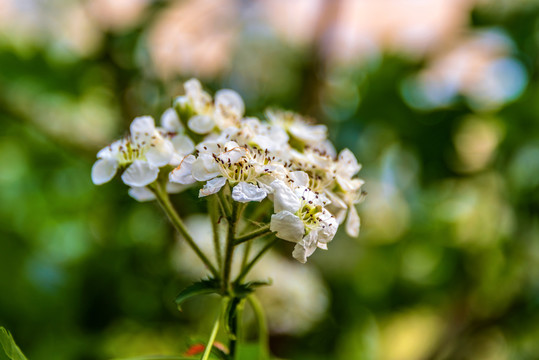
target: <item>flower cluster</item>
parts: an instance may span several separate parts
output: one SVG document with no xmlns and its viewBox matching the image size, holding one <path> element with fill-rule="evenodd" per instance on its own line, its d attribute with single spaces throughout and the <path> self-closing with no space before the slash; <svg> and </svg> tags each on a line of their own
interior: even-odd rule
<svg viewBox="0 0 539 360">
<path fill-rule="evenodd" d="M 168 174 L 167 192 L 176 192 L 188 186 L 200 186 L 199 196 L 203 197 L 230 189 L 231 198 L 238 203 L 272 201 L 274 209 L 269 228 L 279 238 L 296 243 L 292 256 L 302 263 L 318 248 L 325 249 L 336 234 L 339 224 L 345 223 L 346 232 L 351 236 L 358 236 L 360 222 L 355 206 L 361 199 L 363 181 L 355 177 L 361 168 L 352 152 L 346 149 L 337 154 L 332 144 L 327 138 L 327 126 L 315 125 L 295 113 L 275 110 L 267 111 L 267 121 L 244 116 L 245 107 L 242 98 L 232 90 L 224 89 L 217 92 L 214 99 L 204 90 L 198 80 L 193 79 L 184 83 L 185 95 L 175 99 L 173 108 L 166 110 L 161 119 L 161 127 L 156 127 L 152 117 L 138 117 L 132 123 L 129 136 L 98 152 L 98 159 L 92 170 L 92 179 L 97 185 L 109 181 L 118 171 L 122 171 L 122 180 L 131 187 L 130 194 L 138 200 L 152 199 L 152 194 L 146 187 L 157 180 L 160 169 Z"/>
</svg>

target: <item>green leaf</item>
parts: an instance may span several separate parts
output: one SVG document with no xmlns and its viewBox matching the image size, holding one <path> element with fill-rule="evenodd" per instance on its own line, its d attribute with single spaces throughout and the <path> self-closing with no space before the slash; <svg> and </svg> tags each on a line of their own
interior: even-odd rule
<svg viewBox="0 0 539 360">
<path fill-rule="evenodd" d="M 0 327 L 0 343 L 2 347 L 5 354 L 11 360 L 27 360 L 20 349 L 16 344 L 12 336 L 4 327 Z"/>
<path fill-rule="evenodd" d="M 253 292 L 257 287 L 271 285 L 271 281 L 269 280 L 267 281 L 252 281 L 241 284 L 234 284 L 233 287 L 234 295 L 237 297 L 243 298 L 247 296 Z"/>
<path fill-rule="evenodd" d="M 218 280 L 214 279 L 205 279 L 195 283 L 182 290 L 175 300 L 179 310 L 181 311 L 181 306 L 186 300 L 191 298 L 195 296 L 207 294 L 218 293 L 220 289 L 220 285 Z"/>
</svg>

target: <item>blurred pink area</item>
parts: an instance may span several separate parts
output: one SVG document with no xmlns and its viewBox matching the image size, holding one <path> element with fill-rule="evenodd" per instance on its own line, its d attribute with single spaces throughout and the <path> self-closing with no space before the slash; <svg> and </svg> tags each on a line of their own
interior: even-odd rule
<svg viewBox="0 0 539 360">
<path fill-rule="evenodd" d="M 176 73 L 203 76 L 214 76 L 229 67 L 235 45 L 240 46 L 240 31 L 247 31 L 254 27 L 264 27 L 287 43 L 297 46 L 314 46 L 319 49 L 321 56 L 331 63 L 344 64 L 360 63 L 387 51 L 396 52 L 416 58 L 440 49 L 451 43 L 463 33 L 468 23 L 469 13 L 476 0 L 336 0 L 332 1 L 316 0 L 259 0 L 246 6 L 238 0 L 227 0 L 216 3 L 210 0 L 191 0 L 175 3 L 164 9 L 153 24 L 148 38 L 151 56 L 158 74 L 166 79 Z"/>
<path fill-rule="evenodd" d="M 341 0 L 335 19 L 329 26 L 328 30 L 330 35 L 323 47 L 326 54 L 331 60 L 340 63 L 346 63 L 360 61 L 387 51 L 399 53 L 414 57 L 418 57 L 442 48 L 453 41 L 461 34 L 468 24 L 469 13 L 475 1 L 469 0 Z"/>
<path fill-rule="evenodd" d="M 239 12 L 238 3 L 234 0 L 222 0 L 218 2 L 211 0 L 185 1 L 175 2 L 160 13 L 151 27 L 148 36 L 148 44 L 151 57 L 157 73 L 161 77 L 166 79 L 178 73 L 194 75 L 201 77 L 209 77 L 214 76 L 228 67 L 232 56 L 232 51 L 239 29 Z"/>
<path fill-rule="evenodd" d="M 94 21 L 101 27 L 106 30 L 113 30 L 120 31 L 128 29 L 134 26 L 140 22 L 152 0 L 90 0 L 85 2 L 86 9 Z"/>
</svg>

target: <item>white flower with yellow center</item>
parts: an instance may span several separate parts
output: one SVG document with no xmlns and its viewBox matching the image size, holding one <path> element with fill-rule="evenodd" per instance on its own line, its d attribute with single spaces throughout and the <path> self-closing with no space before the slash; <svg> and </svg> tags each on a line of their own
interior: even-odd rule
<svg viewBox="0 0 539 360">
<path fill-rule="evenodd" d="M 264 176 L 271 167 L 268 160 L 262 152 L 242 147 L 231 141 L 222 145 L 218 143 L 207 143 L 202 146 L 203 152 L 196 158 L 191 155 L 187 157 L 182 161 L 181 165 L 170 173 L 170 181 L 182 184 L 189 184 L 199 181 L 206 181 L 198 196 L 204 197 L 218 192 L 228 182 L 233 185 L 232 194 L 233 200 L 240 202 L 261 201 L 267 196 L 269 188 L 259 181 L 259 177 Z M 221 152 L 210 152 L 216 148 Z"/>
<path fill-rule="evenodd" d="M 304 186 L 290 187 L 283 181 L 277 180 L 272 183 L 274 207 L 275 214 L 271 216 L 270 230 L 277 233 L 276 236 L 282 239 L 296 243 L 293 253 L 293 257 L 304 264 L 308 257 L 318 248 L 327 249 L 327 243 L 332 240 L 338 228 L 338 224 L 332 214 L 324 207 L 330 202 L 323 194 L 315 192 Z"/>
<path fill-rule="evenodd" d="M 125 169 L 122 174 L 121 178 L 125 184 L 135 187 L 145 186 L 156 180 L 159 172 L 159 168 L 168 164 L 172 158 L 174 153 L 174 147 L 170 141 L 164 137 L 156 127 L 153 118 L 144 115 L 133 120 L 130 127 L 130 135 L 124 139 L 116 141 L 107 147 L 99 151 L 97 155 L 98 160 L 94 164 L 92 168 L 92 180 L 95 184 L 99 185 L 110 181 L 119 170 Z"/>
</svg>

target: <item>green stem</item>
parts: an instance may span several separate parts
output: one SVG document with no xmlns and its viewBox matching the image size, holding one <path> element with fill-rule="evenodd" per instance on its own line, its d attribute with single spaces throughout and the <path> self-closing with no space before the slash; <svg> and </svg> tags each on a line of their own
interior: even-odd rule
<svg viewBox="0 0 539 360">
<path fill-rule="evenodd" d="M 221 305 L 221 310 L 220 310 L 213 327 L 207 344 L 206 345 L 205 350 L 201 358 L 201 360 L 208 360 L 219 329 L 222 313 L 223 305 Z"/>
<path fill-rule="evenodd" d="M 269 230 L 269 225 L 268 225 L 261 227 L 251 232 L 238 237 L 235 240 L 234 245 L 238 245 L 244 242 L 273 233 L 271 232 L 273 231 Z"/>
<path fill-rule="evenodd" d="M 277 238 L 274 238 L 274 239 L 268 242 L 259 252 L 242 270 L 234 282 L 237 283 L 241 283 L 241 282 L 251 269 L 262 256 L 265 252 L 269 250 L 277 241 Z"/>
<path fill-rule="evenodd" d="M 245 245 L 245 247 L 242 262 L 241 266 L 241 270 L 243 270 L 245 267 L 247 263 L 252 245 L 252 242 L 247 242 Z"/>
<path fill-rule="evenodd" d="M 264 360 L 269 358 L 269 340 L 267 324 L 263 308 L 256 296 L 253 294 L 249 294 L 247 299 L 251 306 L 254 312 L 258 325 L 258 333 L 260 348 L 260 360 Z"/>
<path fill-rule="evenodd" d="M 222 258 L 220 242 L 219 233 L 219 220 L 220 214 L 218 206 L 219 199 L 215 195 L 210 197 L 209 206 L 209 212 L 211 217 L 213 236 L 214 247 L 218 268 L 222 267 Z"/>
<path fill-rule="evenodd" d="M 229 283 L 234 249 L 234 245 L 235 231 L 237 224 L 238 205 L 236 202 L 232 202 L 232 209 L 230 217 L 228 219 L 228 230 L 227 235 L 225 255 L 223 271 L 222 285 L 222 289 L 223 293 L 227 292 Z"/>
<path fill-rule="evenodd" d="M 224 188 L 218 192 L 218 197 L 220 205 L 225 216 L 229 219 L 231 218 L 232 214 L 230 207 L 230 204 L 224 193 Z"/>
<path fill-rule="evenodd" d="M 176 229 L 182 236 L 188 244 L 210 271 L 215 278 L 219 278 L 219 273 L 206 256 L 195 243 L 172 204 L 168 195 L 161 187 L 158 183 L 154 183 L 153 186 L 149 186 L 155 195 L 159 203 Z"/>
</svg>

